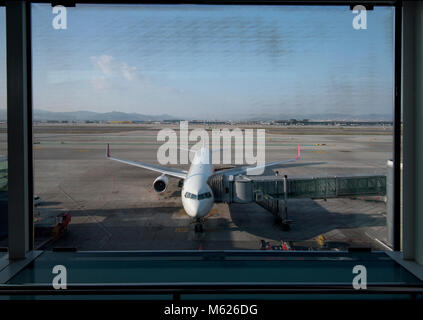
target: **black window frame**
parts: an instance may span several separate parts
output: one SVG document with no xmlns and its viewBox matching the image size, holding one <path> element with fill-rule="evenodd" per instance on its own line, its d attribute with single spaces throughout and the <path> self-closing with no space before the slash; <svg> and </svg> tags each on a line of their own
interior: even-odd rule
<svg viewBox="0 0 423 320">
<path fill-rule="evenodd" d="M 122 1 L 104 0 L 100 1 L 92 0 L 66 0 L 46 1 L 38 0 L 0 1 L 1 6 L 6 5 L 6 17 L 9 6 L 13 3 L 23 4 L 24 11 L 19 27 L 24 45 L 20 56 L 23 70 L 17 70 L 18 66 L 10 60 L 11 54 L 7 54 L 8 80 L 7 93 L 8 97 L 18 94 L 22 94 L 9 85 L 9 74 L 14 73 L 20 82 L 26 86 L 26 91 L 23 95 L 26 100 L 22 105 L 25 110 L 15 110 L 11 117 L 26 117 L 26 129 L 22 133 L 15 126 L 8 126 L 9 166 L 9 180 L 13 181 L 16 176 L 18 182 L 25 178 L 26 186 L 13 183 L 9 185 L 9 204 L 16 200 L 16 195 L 20 193 L 26 195 L 27 206 L 25 209 L 28 229 L 27 240 L 27 252 L 34 251 L 33 232 L 33 169 L 32 130 L 32 72 L 31 31 L 31 3 L 48 3 L 55 5 L 74 6 L 78 4 L 159 4 L 180 5 L 184 4 L 211 5 L 241 5 L 310 6 L 347 6 L 351 7 L 356 4 L 346 0 L 266 0 L 262 1 L 256 0 L 216 0 L 156 1 L 126 0 Z M 393 234 L 393 251 L 401 251 L 401 141 L 401 102 L 402 68 L 401 63 L 402 45 L 402 0 L 372 0 L 360 2 L 370 10 L 375 6 L 395 7 L 394 42 L 394 128 L 393 136 L 394 192 L 393 205 L 394 209 Z M 13 159 L 22 157 L 22 150 L 12 147 L 12 137 L 15 138 L 17 134 L 24 135 L 27 140 L 25 153 L 27 166 L 27 171 L 18 173 L 22 168 L 22 163 L 13 163 Z M 14 30 L 6 30 L 8 45 L 16 40 L 11 40 Z M 8 100 L 8 123 L 14 119 L 9 119 L 9 115 L 12 108 Z M 9 217 L 14 207 L 9 205 Z M 16 249 L 9 246 L 9 254 Z"/>
</svg>

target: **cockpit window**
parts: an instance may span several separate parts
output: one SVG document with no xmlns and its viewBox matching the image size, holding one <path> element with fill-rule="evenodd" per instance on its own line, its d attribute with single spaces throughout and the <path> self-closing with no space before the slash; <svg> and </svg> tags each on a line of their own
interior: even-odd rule
<svg viewBox="0 0 423 320">
<path fill-rule="evenodd" d="M 185 194 L 185 198 L 188 198 L 202 200 L 207 198 L 211 198 L 212 196 L 210 192 L 203 193 L 198 195 L 198 196 L 189 192 L 186 192 Z"/>
<path fill-rule="evenodd" d="M 185 198 L 197 199 L 197 196 L 196 195 L 189 192 L 186 192 L 185 194 Z"/>
<path fill-rule="evenodd" d="M 207 193 L 203 193 L 198 195 L 198 199 L 200 200 L 208 198 L 211 198 L 212 196 L 210 192 L 205 192 Z"/>
</svg>

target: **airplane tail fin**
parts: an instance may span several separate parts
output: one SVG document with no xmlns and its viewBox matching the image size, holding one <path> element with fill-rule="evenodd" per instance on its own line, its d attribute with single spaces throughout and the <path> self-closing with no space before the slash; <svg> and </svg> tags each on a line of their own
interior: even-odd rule
<svg viewBox="0 0 423 320">
<path fill-rule="evenodd" d="M 109 144 L 107 144 L 106 153 L 106 158 L 110 158 L 110 148 Z"/>
<path fill-rule="evenodd" d="M 297 152 L 296 159 L 297 161 L 300 157 L 300 148 L 298 143 L 297 148 Z"/>
</svg>

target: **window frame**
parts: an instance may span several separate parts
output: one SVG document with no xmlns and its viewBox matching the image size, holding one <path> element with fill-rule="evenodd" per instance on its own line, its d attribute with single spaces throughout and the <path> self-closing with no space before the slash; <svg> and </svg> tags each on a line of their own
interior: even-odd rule
<svg viewBox="0 0 423 320">
<path fill-rule="evenodd" d="M 20 19 L 14 23 L 21 26 L 17 29 L 20 34 L 16 36 L 16 31 L 8 27 L 6 32 L 8 48 L 7 63 L 8 76 L 7 97 L 18 96 L 22 101 L 17 105 L 7 102 L 8 115 L 13 115 L 8 121 L 19 120 L 24 126 L 8 126 L 8 141 L 10 162 L 9 167 L 9 177 L 11 181 L 18 177 L 17 181 L 25 181 L 25 185 L 18 182 L 9 185 L 9 218 L 12 216 L 14 210 L 18 207 L 21 221 L 25 220 L 25 227 L 14 224 L 9 220 L 9 235 L 15 233 L 25 238 L 15 242 L 9 242 L 9 259 L 21 259 L 34 250 L 33 215 L 34 201 L 33 194 L 32 104 L 31 7 L 32 3 L 51 3 L 55 5 L 74 6 L 78 4 L 165 4 L 176 5 L 180 4 L 221 5 L 273 5 L 282 6 L 286 5 L 305 6 L 352 6 L 349 0 L 303 0 L 294 0 L 290 1 L 270 0 L 261 1 L 255 0 L 207 0 L 197 1 L 193 0 L 181 1 L 151 1 L 129 0 L 121 1 L 105 0 L 101 1 L 91 0 L 82 0 L 78 1 L 70 0 L 44 1 L 29 0 L 25 1 L 18 1 L 0 2 L 0 5 L 6 5 L 6 16 L 7 18 L 13 9 Z M 393 226 L 394 232 L 393 251 L 400 251 L 401 227 L 401 187 L 400 183 L 401 173 L 400 167 L 401 157 L 401 100 L 402 68 L 401 63 L 402 45 L 402 0 L 373 0 L 363 3 L 371 9 L 375 6 L 386 6 L 395 8 L 394 41 L 394 116 L 393 145 L 394 175 L 394 217 Z M 18 70 L 19 66 L 12 61 L 12 53 L 15 48 L 10 48 L 9 43 L 14 36 L 16 42 L 23 41 L 24 47 L 17 53 L 21 60 L 23 70 Z M 20 91 L 9 84 L 10 74 L 17 74 L 18 79 L 25 89 Z M 11 138 L 16 139 L 17 136 L 21 138 L 24 149 L 11 146 Z M 25 195 L 26 199 L 24 204 L 13 203 L 19 193 Z M 14 164 L 13 160 L 22 157 L 22 151 L 25 155 L 25 160 Z M 21 246 L 25 242 L 24 255 Z"/>
</svg>

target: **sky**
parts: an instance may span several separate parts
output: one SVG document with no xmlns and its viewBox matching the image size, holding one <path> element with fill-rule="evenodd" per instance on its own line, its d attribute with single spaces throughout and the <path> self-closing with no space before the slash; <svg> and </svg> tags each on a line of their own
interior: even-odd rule
<svg viewBox="0 0 423 320">
<path fill-rule="evenodd" d="M 55 30 L 52 25 L 54 15 L 50 4 L 32 4 L 33 40 L 33 80 L 34 108 L 52 111 L 70 111 L 85 110 L 98 112 L 121 111 L 153 115 L 166 114 L 178 117 L 217 119 L 234 119 L 239 116 L 267 114 L 299 114 L 342 113 L 354 115 L 375 113 L 392 114 L 393 104 L 393 9 L 389 7 L 377 7 L 367 13 L 367 30 L 355 30 L 351 25 L 355 15 L 346 7 L 241 6 L 147 5 L 132 6 L 114 5 L 78 5 L 74 8 L 67 8 L 67 30 Z M 0 8 L 0 108 L 6 105 L 4 8 Z"/>
</svg>

